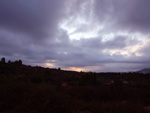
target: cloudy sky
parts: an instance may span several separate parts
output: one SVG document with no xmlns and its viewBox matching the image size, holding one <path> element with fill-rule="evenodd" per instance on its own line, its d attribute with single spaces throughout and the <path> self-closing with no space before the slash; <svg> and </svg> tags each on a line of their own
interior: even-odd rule
<svg viewBox="0 0 150 113">
<path fill-rule="evenodd" d="M 22 59 L 24 64 L 45 66 L 43 67 L 57 68 L 59 67 L 66 70 L 82 71 L 111 72 L 118 72 L 133 71 L 141 69 L 150 67 L 150 0 L 0 0 L 0 58 L 4 57 L 8 60 L 15 60 Z"/>
</svg>

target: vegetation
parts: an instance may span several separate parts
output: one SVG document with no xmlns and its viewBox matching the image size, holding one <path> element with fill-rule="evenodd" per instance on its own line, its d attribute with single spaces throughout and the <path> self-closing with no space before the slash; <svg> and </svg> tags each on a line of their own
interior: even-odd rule
<svg viewBox="0 0 150 113">
<path fill-rule="evenodd" d="M 150 113 L 150 74 L 132 73 L 102 73 L 84 72 L 64 71 L 60 69 L 53 69 L 45 68 L 37 66 L 34 67 L 23 65 L 21 60 L 13 62 L 11 61 L 6 62 L 4 57 L 0 62 L 0 112 L 5 113 Z"/>
</svg>

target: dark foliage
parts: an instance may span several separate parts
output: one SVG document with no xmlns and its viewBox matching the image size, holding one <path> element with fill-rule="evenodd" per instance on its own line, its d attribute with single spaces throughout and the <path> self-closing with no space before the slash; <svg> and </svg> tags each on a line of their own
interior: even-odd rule
<svg viewBox="0 0 150 113">
<path fill-rule="evenodd" d="M 130 73 L 104 73 L 82 72 L 64 71 L 60 69 L 51 69 L 47 68 L 39 67 L 38 66 L 34 67 L 23 65 L 21 60 L 13 62 L 11 61 L 6 62 L 4 57 L 0 62 L 0 112 L 5 113 L 150 113 L 150 74 Z"/>
</svg>

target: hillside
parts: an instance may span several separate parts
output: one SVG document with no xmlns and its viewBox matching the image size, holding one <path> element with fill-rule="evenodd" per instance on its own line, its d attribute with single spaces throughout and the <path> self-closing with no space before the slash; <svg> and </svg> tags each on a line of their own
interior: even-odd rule
<svg viewBox="0 0 150 113">
<path fill-rule="evenodd" d="M 23 65 L 21 60 L 16 61 L 12 62 L 12 61 L 5 62 L 3 57 L 0 62 L 0 112 L 5 113 L 101 113 L 99 112 L 106 113 L 110 112 L 113 113 L 148 113 L 150 112 L 149 108 L 150 104 L 150 74 L 132 73 L 105 73 L 83 72 L 66 71 L 59 69 L 54 69 L 46 68 L 38 66 L 31 66 Z"/>
<path fill-rule="evenodd" d="M 146 68 L 144 69 L 137 71 L 140 73 L 150 73 L 150 68 Z"/>
</svg>

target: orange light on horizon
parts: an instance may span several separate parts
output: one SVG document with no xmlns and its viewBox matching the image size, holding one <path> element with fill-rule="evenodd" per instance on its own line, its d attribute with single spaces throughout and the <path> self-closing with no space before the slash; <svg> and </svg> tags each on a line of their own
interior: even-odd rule
<svg viewBox="0 0 150 113">
<path fill-rule="evenodd" d="M 79 72 L 84 71 L 88 72 L 89 71 L 95 70 L 96 72 L 96 70 L 100 71 L 101 69 L 101 67 L 99 66 L 87 66 L 83 67 L 73 67 L 61 68 L 65 70 L 78 71 Z"/>
<path fill-rule="evenodd" d="M 65 70 L 78 71 L 78 72 L 86 70 L 84 68 L 72 67 L 67 67 L 69 68 L 64 68 Z"/>
<path fill-rule="evenodd" d="M 54 67 L 54 64 L 52 63 L 45 63 L 45 66 L 52 67 Z"/>
</svg>

